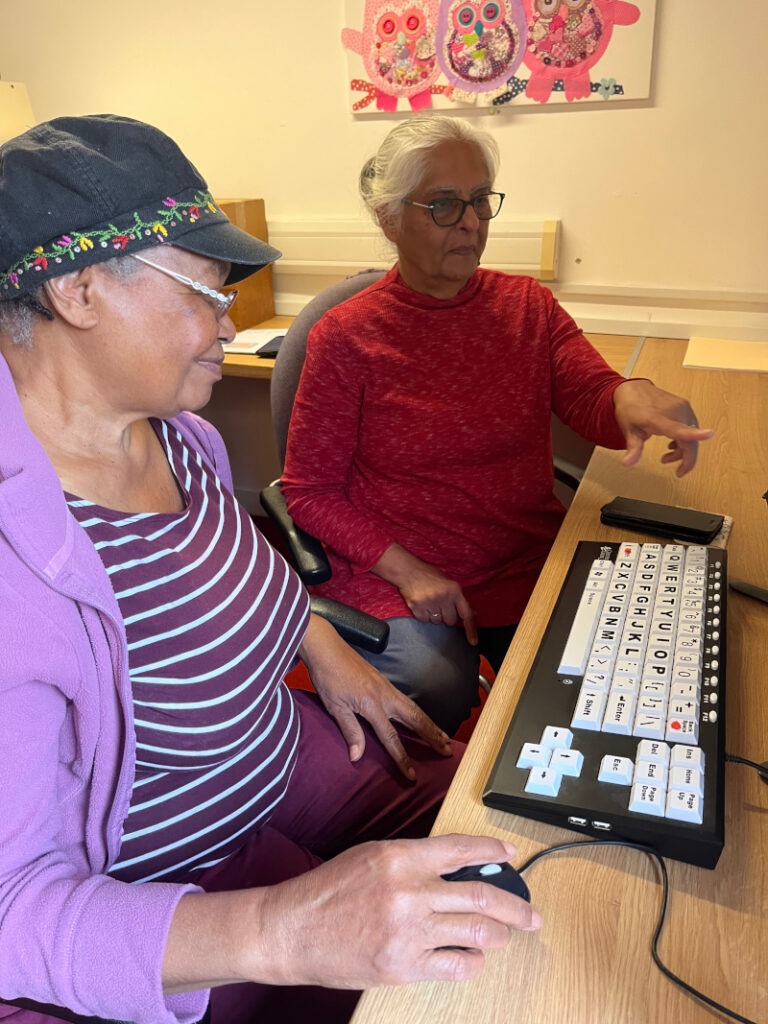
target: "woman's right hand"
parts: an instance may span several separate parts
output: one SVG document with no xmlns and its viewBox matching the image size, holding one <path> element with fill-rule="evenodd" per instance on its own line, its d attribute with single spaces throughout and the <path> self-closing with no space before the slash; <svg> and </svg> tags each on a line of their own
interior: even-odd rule
<svg viewBox="0 0 768 1024">
<path fill-rule="evenodd" d="M 460 981 L 478 976 L 484 966 L 483 950 L 506 947 L 512 930 L 536 930 L 541 918 L 524 900 L 483 882 L 447 882 L 439 876 L 464 866 L 509 860 L 516 851 L 512 845 L 493 838 L 450 835 L 426 839 L 368 843 L 356 846 L 304 875 L 263 890 L 258 923 L 269 937 L 269 981 L 278 984 L 313 984 L 347 989 L 430 980 Z M 264 981 L 264 950 L 260 942 L 253 956 L 245 976 Z"/>
<path fill-rule="evenodd" d="M 392 543 L 372 568 L 373 572 L 397 586 L 406 604 L 416 619 L 425 622 L 453 626 L 460 623 L 464 628 L 468 642 L 474 646 L 478 644 L 478 638 L 475 614 L 458 583 L 446 577 L 436 568 L 413 555 L 398 544 Z"/>
</svg>

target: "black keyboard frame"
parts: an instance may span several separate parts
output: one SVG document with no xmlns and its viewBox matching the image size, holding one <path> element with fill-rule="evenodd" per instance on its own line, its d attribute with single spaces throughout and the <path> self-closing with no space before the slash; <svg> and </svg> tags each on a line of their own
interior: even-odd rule
<svg viewBox="0 0 768 1024">
<path fill-rule="evenodd" d="M 713 688 L 705 684 L 702 689 L 702 710 L 717 710 L 717 722 L 699 722 L 699 743 L 705 755 L 704 813 L 702 825 L 628 812 L 630 787 L 596 781 L 602 755 L 611 754 L 632 758 L 633 763 L 640 737 L 577 729 L 570 725 L 582 679 L 574 676 L 570 685 L 557 671 L 589 570 L 596 557 L 615 560 L 620 544 L 582 541 L 577 548 L 481 799 L 485 805 L 599 838 L 623 839 L 648 845 L 666 857 L 714 869 L 724 845 L 724 800 L 727 583 L 727 556 L 724 549 L 708 547 L 707 596 L 703 666 L 704 678 L 718 676 L 717 703 L 711 708 L 703 700 Z M 551 798 L 525 793 L 528 770 L 516 766 L 524 742 L 538 743 L 546 725 L 564 726 L 574 733 L 573 748 L 584 753 L 584 763 L 579 778 L 563 777 L 558 796 Z M 717 671 L 712 671 L 712 602 L 716 570 L 720 573 Z M 567 821 L 571 817 L 587 819 L 584 826 Z"/>
</svg>

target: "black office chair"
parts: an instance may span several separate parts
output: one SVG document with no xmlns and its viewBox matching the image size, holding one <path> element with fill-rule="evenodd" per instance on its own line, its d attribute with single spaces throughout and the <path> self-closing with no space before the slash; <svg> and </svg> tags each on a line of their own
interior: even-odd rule
<svg viewBox="0 0 768 1024">
<path fill-rule="evenodd" d="M 307 337 L 313 325 L 329 310 L 350 298 L 380 279 L 385 271 L 370 268 L 323 290 L 301 311 L 289 328 L 281 344 L 272 375 L 270 395 L 272 418 L 279 462 L 284 464 L 288 430 L 293 405 L 306 353 Z M 331 571 L 322 543 L 297 526 L 288 513 L 278 479 L 260 492 L 260 499 L 263 507 L 284 538 L 299 576 L 306 585 L 320 584 L 330 579 Z M 374 630 L 380 621 L 367 615 L 368 623 L 359 618 L 363 613 L 331 601 L 332 608 L 312 607 L 327 619 L 339 614 L 343 620 L 342 628 L 337 627 L 344 637 L 352 643 L 378 653 L 385 648 L 370 645 L 368 630 Z M 575 493 L 583 474 L 582 469 L 556 456 L 554 460 L 555 477 Z M 487 681 L 481 678 L 481 685 L 487 688 Z M 313 602 L 326 600 L 313 597 Z"/>
<path fill-rule="evenodd" d="M 0 999 L 0 1004 L 25 1009 L 63 1021 L 73 1024 L 131 1024 L 131 1022 L 121 1021 L 79 1014 L 66 1008 L 51 1004 L 40 1003 L 32 1000 L 19 998 L 11 1000 Z M 199 1024 L 210 1024 L 211 1020 L 210 1001 L 205 1013 Z"/>
</svg>

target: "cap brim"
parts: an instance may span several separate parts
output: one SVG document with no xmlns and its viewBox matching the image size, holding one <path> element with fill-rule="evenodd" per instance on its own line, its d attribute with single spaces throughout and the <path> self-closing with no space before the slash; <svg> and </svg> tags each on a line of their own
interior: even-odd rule
<svg viewBox="0 0 768 1024">
<path fill-rule="evenodd" d="M 174 239 L 174 245 L 200 255 L 231 263 L 231 270 L 224 284 L 231 285 L 241 281 L 282 256 L 281 252 L 228 221 L 199 226 Z"/>
</svg>

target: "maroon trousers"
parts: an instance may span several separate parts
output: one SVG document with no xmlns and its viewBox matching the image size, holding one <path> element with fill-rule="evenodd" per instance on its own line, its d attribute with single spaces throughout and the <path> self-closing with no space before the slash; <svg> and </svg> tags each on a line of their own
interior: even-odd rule
<svg viewBox="0 0 768 1024">
<path fill-rule="evenodd" d="M 453 743 L 454 756 L 448 759 L 435 753 L 426 744 L 406 733 L 400 734 L 417 773 L 415 784 L 404 779 L 373 733 L 365 724 L 366 746 L 363 758 L 355 763 L 350 762 L 348 748 L 338 728 L 314 694 L 293 691 L 302 723 L 298 759 L 288 790 L 268 824 L 255 834 L 239 852 L 208 871 L 196 881 L 208 892 L 275 884 L 309 870 L 348 847 L 370 840 L 427 836 L 464 749 L 462 744 Z M 281 987 L 253 984 L 239 984 L 212 989 L 212 1024 L 287 1024 L 312 1020 L 313 1024 L 342 1024 L 348 1020 L 361 993 L 305 986 Z"/>
</svg>

